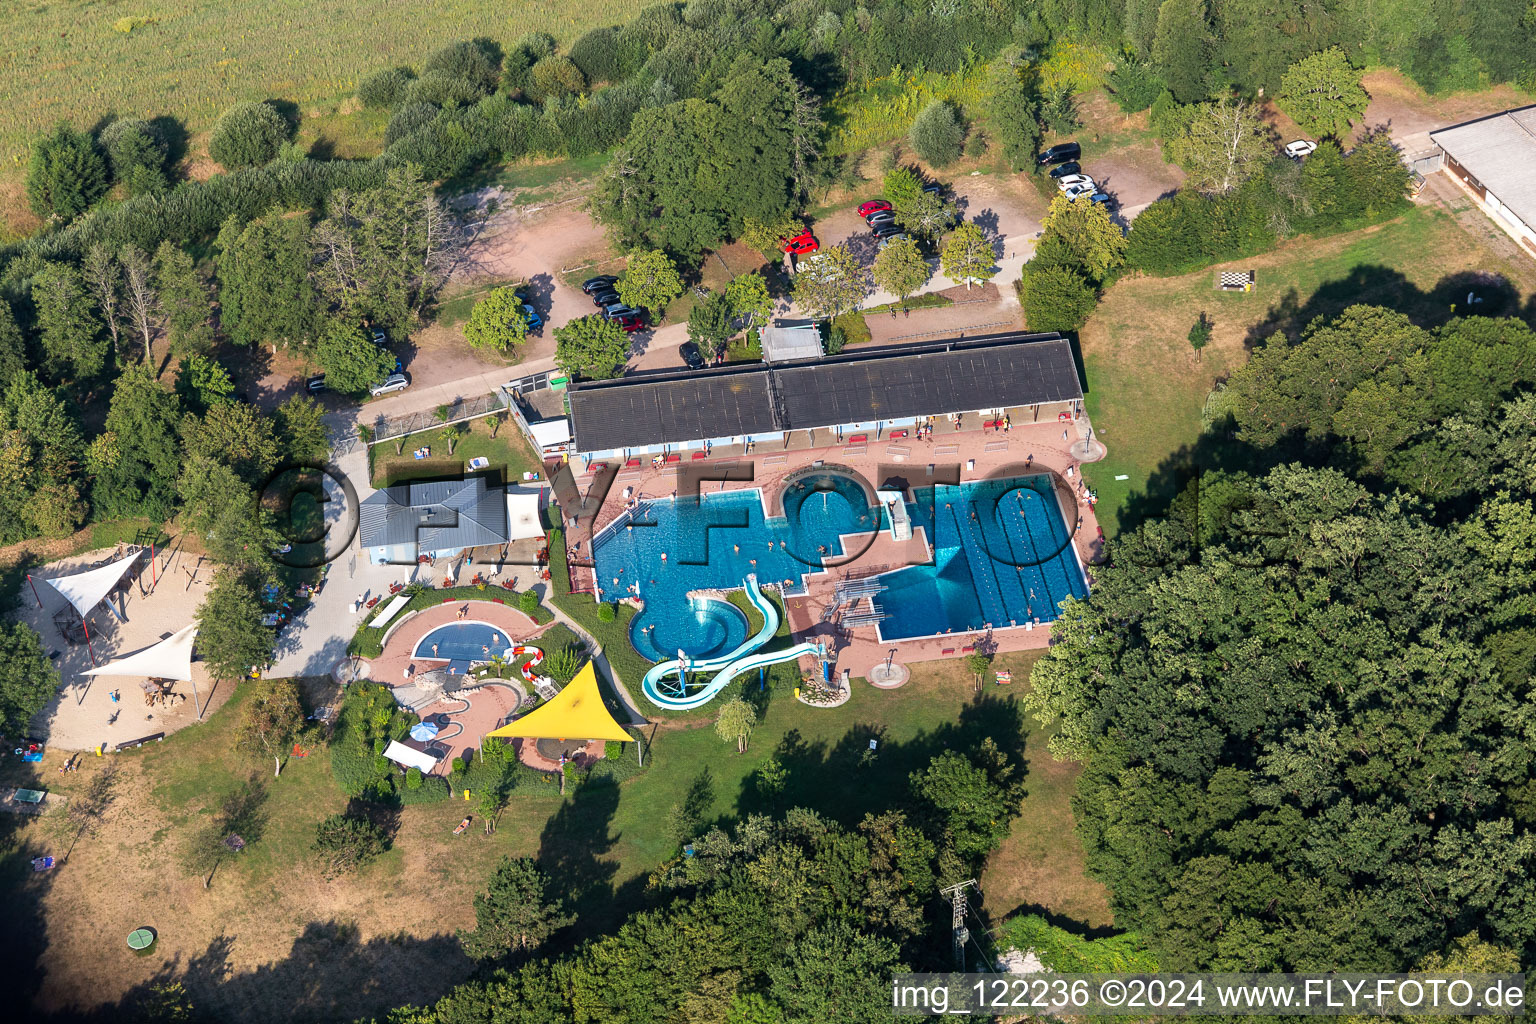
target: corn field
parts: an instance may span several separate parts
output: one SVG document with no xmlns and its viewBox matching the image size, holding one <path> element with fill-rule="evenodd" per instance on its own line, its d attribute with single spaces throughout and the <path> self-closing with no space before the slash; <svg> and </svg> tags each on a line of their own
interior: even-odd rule
<svg viewBox="0 0 1536 1024">
<path fill-rule="evenodd" d="M 271 98 L 293 101 L 305 115 L 316 105 L 333 104 L 351 94 L 360 78 L 383 66 L 419 63 L 435 48 L 458 39 L 486 36 L 508 46 L 529 31 L 549 31 L 564 47 L 593 26 L 626 23 L 646 0 L 604 0 L 602 4 L 580 5 L 558 0 L 417 0 L 411 4 L 360 0 L 125 0 L 113 3 L 43 0 L 35 4 L 12 6 L 0 45 L 0 177 L 17 178 L 24 171 L 31 139 L 62 118 L 84 128 L 114 116 L 174 116 L 193 133 L 206 130 L 226 108 L 238 102 Z"/>
</svg>

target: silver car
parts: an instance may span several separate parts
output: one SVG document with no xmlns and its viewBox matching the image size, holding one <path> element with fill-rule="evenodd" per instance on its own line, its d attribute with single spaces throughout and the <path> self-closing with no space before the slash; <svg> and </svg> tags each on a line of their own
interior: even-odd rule
<svg viewBox="0 0 1536 1024">
<path fill-rule="evenodd" d="M 409 386 L 409 380 L 404 373 L 395 373 L 388 376 L 384 381 L 370 389 L 370 393 L 375 397 L 403 390 Z"/>
</svg>

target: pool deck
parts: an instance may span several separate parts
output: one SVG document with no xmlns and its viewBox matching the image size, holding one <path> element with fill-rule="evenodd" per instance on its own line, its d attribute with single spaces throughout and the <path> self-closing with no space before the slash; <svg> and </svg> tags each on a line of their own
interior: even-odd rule
<svg viewBox="0 0 1536 1024">
<path fill-rule="evenodd" d="M 1080 563 L 1089 567 L 1101 556 L 1103 544 L 1092 508 L 1082 494 L 1079 467 L 1088 431 L 1087 421 L 1013 425 L 1008 431 L 955 428 L 940 422 L 931 438 L 882 440 L 871 431 L 867 443 L 783 449 L 777 444 L 759 443 L 749 455 L 738 446 L 714 449 L 709 459 L 653 467 L 647 458 L 640 467 L 621 469 L 595 519 L 594 534 L 624 513 L 626 488 L 631 498 L 654 500 L 676 496 L 680 469 L 737 467 L 731 480 L 709 481 L 700 486 L 703 493 L 759 487 L 774 506 L 785 479 L 823 463 L 826 469 L 852 468 L 879 488 L 892 481 L 914 489 L 958 476 L 959 483 L 1048 471 L 1058 475 L 1058 488 L 1076 495 L 1078 521 L 1072 543 Z M 806 594 L 789 597 L 787 614 L 797 642 L 825 639 L 836 652 L 838 670 L 860 678 L 895 649 L 895 660 L 907 663 L 963 656 L 974 650 L 1001 652 L 1043 649 L 1049 645 L 1050 624 L 951 634 L 932 638 L 880 642 L 874 625 L 848 628 L 837 621 L 823 622 L 821 616 L 841 581 L 928 561 L 920 532 L 911 542 L 896 542 L 883 530 L 857 557 L 806 578 Z M 590 592 L 596 584 L 592 569 L 571 566 L 573 588 Z M 586 530 L 578 528 L 572 553 L 578 561 L 590 558 Z M 583 488 L 591 482 L 592 474 L 577 477 Z M 801 659 L 804 671 L 813 669 L 812 659 Z M 943 467 L 953 467 L 946 479 Z M 1102 447 L 1092 447 L 1102 458 Z"/>
<path fill-rule="evenodd" d="M 540 625 L 519 610 L 489 598 L 485 600 L 455 601 L 428 608 L 401 622 L 387 638 L 382 655 L 371 660 L 371 678 L 394 687 L 408 682 L 407 671 L 414 666 L 414 676 L 448 665 L 448 659 L 414 658 L 410 654 L 427 634 L 440 627 L 459 621 L 459 610 L 467 604 L 470 608 L 465 618 L 488 623 L 502 631 L 512 644 L 531 643 L 555 622 Z M 434 742 L 451 750 L 440 762 L 432 774 L 447 775 L 452 757 L 478 749 L 482 736 L 498 726 L 519 704 L 516 694 L 523 686 L 515 665 L 511 671 L 510 687 L 492 685 L 498 681 L 488 679 L 479 691 L 467 694 L 469 708 L 465 711 L 460 700 L 442 699 L 419 710 L 423 717 L 446 713 L 463 728 L 459 733 L 440 737 Z M 406 745 L 422 750 L 431 744 L 407 740 Z M 443 733 L 452 734 L 452 724 Z"/>
</svg>

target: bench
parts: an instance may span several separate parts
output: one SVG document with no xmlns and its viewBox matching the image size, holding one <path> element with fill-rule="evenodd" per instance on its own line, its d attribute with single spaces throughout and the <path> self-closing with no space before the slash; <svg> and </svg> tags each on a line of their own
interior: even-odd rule
<svg viewBox="0 0 1536 1024">
<path fill-rule="evenodd" d="M 626 461 L 625 466 L 627 468 L 637 468 L 641 466 L 641 460 L 637 458 L 632 458 Z"/>
<path fill-rule="evenodd" d="M 706 453 L 702 452 L 696 452 L 691 455 L 691 461 L 703 460 L 708 457 Z"/>
<path fill-rule="evenodd" d="M 670 454 L 665 459 L 666 463 L 677 463 L 681 461 L 681 454 Z"/>
<path fill-rule="evenodd" d="M 867 435 L 862 434 L 852 436 L 848 439 L 847 444 L 858 444 L 867 442 Z"/>
<path fill-rule="evenodd" d="M 900 439 L 908 437 L 908 430 L 900 430 L 898 431 L 894 431 L 889 435 L 891 440 Z"/>
</svg>

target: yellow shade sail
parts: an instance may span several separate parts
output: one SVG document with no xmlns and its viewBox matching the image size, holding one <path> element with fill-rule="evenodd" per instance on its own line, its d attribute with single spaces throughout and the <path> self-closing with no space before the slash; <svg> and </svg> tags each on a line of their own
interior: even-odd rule
<svg viewBox="0 0 1536 1024">
<path fill-rule="evenodd" d="M 634 739 L 612 716 L 602 701 L 593 665 L 589 661 L 570 683 L 553 698 L 526 715 L 507 725 L 488 733 L 486 737 L 573 739 L 628 741 Z"/>
</svg>

